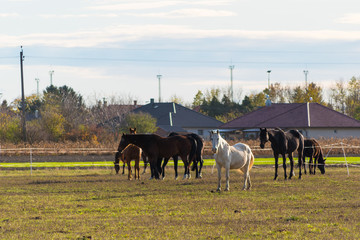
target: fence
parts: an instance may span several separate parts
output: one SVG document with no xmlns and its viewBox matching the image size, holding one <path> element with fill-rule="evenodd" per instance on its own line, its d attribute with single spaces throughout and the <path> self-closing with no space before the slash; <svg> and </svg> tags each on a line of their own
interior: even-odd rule
<svg viewBox="0 0 360 240">
<path fill-rule="evenodd" d="M 7 167 L 20 168 L 30 168 L 31 174 L 34 166 L 34 162 L 38 163 L 41 162 L 73 162 L 73 164 L 63 165 L 58 166 L 54 165 L 54 167 L 81 167 L 112 166 L 114 157 L 115 150 L 110 148 L 30 148 L 4 148 L 2 149 L 0 144 L 0 170 L 3 164 L 7 164 Z M 347 150 L 360 149 L 360 146 L 356 146 L 339 142 L 339 143 L 323 145 L 322 148 L 325 154 L 325 159 L 329 157 L 331 153 L 338 156 L 339 151 L 340 149 L 344 160 L 336 162 L 332 161 L 331 164 L 327 161 L 327 165 L 335 164 L 345 165 L 349 176 L 349 166 L 356 167 L 360 167 L 360 154 L 355 157 L 359 159 L 357 162 L 349 164 L 347 160 Z M 266 148 L 262 149 L 258 146 L 255 145 L 250 147 L 256 157 L 272 157 L 272 148 Z M 205 144 L 204 151 L 204 158 L 213 158 L 213 155 L 211 151 L 211 147 L 209 144 Z M 24 163 L 22 165 L 16 163 Z M 258 164 L 262 162 L 257 161 Z M 9 159 L 15 159 L 14 161 Z"/>
</svg>

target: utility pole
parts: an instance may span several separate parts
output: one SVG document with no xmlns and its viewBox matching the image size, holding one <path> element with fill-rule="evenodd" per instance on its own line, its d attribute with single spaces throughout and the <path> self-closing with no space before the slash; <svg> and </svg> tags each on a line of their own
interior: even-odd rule
<svg viewBox="0 0 360 240">
<path fill-rule="evenodd" d="M 39 78 L 35 78 L 35 80 L 37 83 L 37 97 L 39 97 Z"/>
<path fill-rule="evenodd" d="M 50 77 L 50 86 L 52 86 L 53 85 L 52 80 L 52 75 L 54 74 L 54 70 L 50 70 L 52 71 L 49 71 Z"/>
<path fill-rule="evenodd" d="M 158 74 L 160 75 L 157 75 L 158 80 L 159 94 L 159 104 L 161 101 L 161 79 L 162 75 Z"/>
<path fill-rule="evenodd" d="M 26 123 L 25 106 L 25 102 L 24 89 L 24 85 L 23 68 L 23 63 L 24 59 L 22 46 L 21 45 L 20 57 L 20 61 L 21 79 L 21 84 L 22 100 L 21 104 L 22 112 L 22 125 L 23 137 L 23 141 L 26 142 Z"/>
<path fill-rule="evenodd" d="M 234 65 L 230 65 L 229 67 L 230 71 L 230 78 L 231 82 L 230 95 L 231 101 L 234 102 L 233 95 L 233 70 L 235 66 Z"/>
</svg>

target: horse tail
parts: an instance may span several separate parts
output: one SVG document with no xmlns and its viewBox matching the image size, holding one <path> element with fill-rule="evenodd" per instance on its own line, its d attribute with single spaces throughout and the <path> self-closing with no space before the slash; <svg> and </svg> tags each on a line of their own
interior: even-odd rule
<svg viewBox="0 0 360 240">
<path fill-rule="evenodd" d="M 193 137 L 189 136 L 187 136 L 187 137 L 191 143 L 191 149 L 189 155 L 189 164 L 190 164 L 192 160 L 193 160 L 196 155 L 196 151 L 197 147 L 196 141 Z"/>
<path fill-rule="evenodd" d="M 251 169 L 254 164 L 254 160 L 255 160 L 254 156 L 250 148 L 248 148 L 249 154 L 250 154 L 250 158 L 249 171 Z"/>
</svg>

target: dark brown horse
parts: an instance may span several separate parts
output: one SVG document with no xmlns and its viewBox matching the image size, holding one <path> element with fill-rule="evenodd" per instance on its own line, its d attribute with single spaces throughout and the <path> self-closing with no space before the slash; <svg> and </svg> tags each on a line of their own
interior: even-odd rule
<svg viewBox="0 0 360 240">
<path fill-rule="evenodd" d="M 185 168 L 189 168 L 189 167 L 194 156 L 194 152 L 191 151 L 192 147 L 191 141 L 185 136 L 160 137 L 159 135 L 153 134 L 123 134 L 120 142 L 119 147 L 125 147 L 129 144 L 133 144 L 141 148 L 145 153 L 148 157 L 151 169 L 152 176 L 154 176 L 157 180 L 162 171 L 161 166 L 161 161 L 163 158 L 168 159 L 173 156 L 177 155 L 181 157 L 184 162 Z M 189 155 L 189 158 L 186 157 Z"/>
<path fill-rule="evenodd" d="M 260 147 L 264 148 L 266 142 L 270 141 L 274 156 L 275 160 L 275 175 L 274 180 L 277 179 L 278 173 L 278 157 L 280 153 L 283 158 L 283 165 L 285 181 L 287 179 L 286 168 L 286 155 L 287 153 L 290 160 L 290 165 L 291 167 L 289 179 L 295 175 L 293 170 L 294 168 L 293 152 L 298 151 L 299 180 L 301 176 L 302 157 L 304 146 L 304 138 L 302 134 L 297 130 L 290 130 L 285 132 L 279 128 L 271 130 L 267 130 L 266 128 L 260 128 Z"/>
<path fill-rule="evenodd" d="M 318 167 L 321 173 L 324 174 L 325 172 L 325 160 L 327 159 L 324 159 L 322 149 L 319 143 L 314 139 L 306 139 L 305 138 L 304 143 L 303 162 L 305 175 L 306 174 L 305 159 L 305 157 L 309 157 L 309 170 L 310 174 L 314 174 L 315 176 L 316 167 Z M 314 159 L 314 164 L 313 161 L 313 157 Z"/>
<path fill-rule="evenodd" d="M 193 162 L 192 169 L 192 171 L 196 170 L 196 178 L 201 178 L 202 176 L 201 172 L 204 160 L 203 162 L 203 160 L 202 155 L 204 146 L 203 141 L 201 137 L 194 133 L 185 134 L 186 137 L 193 138 L 195 141 L 195 147 L 196 149 L 195 158 Z M 174 167 L 177 177 L 177 166 L 178 156 L 173 156 L 174 162 Z M 174 132 L 172 132 L 168 135 L 171 136 L 179 135 L 181 134 Z M 198 170 L 198 167 L 198 163 L 200 163 L 200 166 Z"/>
<path fill-rule="evenodd" d="M 131 166 L 131 161 L 135 159 L 135 179 L 140 179 L 140 173 L 139 175 L 140 170 L 140 166 L 139 165 L 141 157 L 142 150 L 138 147 L 136 145 L 130 144 L 129 143 L 122 151 L 117 153 L 115 157 L 115 160 L 114 164 L 116 172 L 117 174 L 118 172 L 120 167 L 119 166 L 119 159 L 121 159 L 124 164 L 126 163 L 128 167 L 128 179 L 131 180 L 131 175 L 132 171 Z"/>
</svg>

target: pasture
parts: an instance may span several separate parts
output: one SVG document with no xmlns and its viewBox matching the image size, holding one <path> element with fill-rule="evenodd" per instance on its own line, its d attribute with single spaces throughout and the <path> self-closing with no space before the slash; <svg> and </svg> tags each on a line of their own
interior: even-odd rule
<svg viewBox="0 0 360 240">
<path fill-rule="evenodd" d="M 294 179 L 285 181 L 281 178 L 273 180 L 274 169 L 270 167 L 254 167 L 250 172 L 253 188 L 249 191 L 242 191 L 243 175 L 236 171 L 230 171 L 230 192 L 216 192 L 217 182 L 216 169 L 213 174 L 210 167 L 204 168 L 203 179 L 173 180 L 174 172 L 172 167 L 167 168 L 167 177 L 163 180 L 147 180 L 150 176 L 149 171 L 138 180 L 127 181 L 127 175 L 115 175 L 113 168 L 71 169 L 49 169 L 33 170 L 31 177 L 28 171 L 10 171 L 2 168 L 0 172 L 0 239 L 360 239 L 360 167 L 351 167 L 349 177 L 345 168 L 328 167 L 325 175 L 303 175 L 303 179 Z"/>
</svg>

